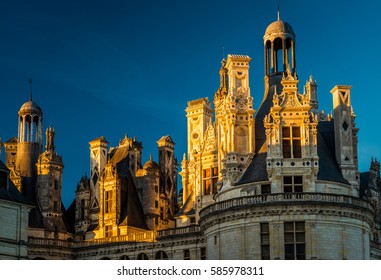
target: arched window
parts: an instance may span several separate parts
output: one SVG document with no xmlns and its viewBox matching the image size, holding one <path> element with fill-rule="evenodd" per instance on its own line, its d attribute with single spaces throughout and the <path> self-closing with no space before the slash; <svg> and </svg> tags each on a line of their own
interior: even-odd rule
<svg viewBox="0 0 381 280">
<path fill-rule="evenodd" d="M 168 256 L 167 255 L 164 251 L 158 251 L 155 255 L 155 259 L 158 260 L 168 260 Z"/>
<path fill-rule="evenodd" d="M 272 74 L 271 59 L 271 41 L 268 40 L 266 43 L 265 48 L 265 67 L 266 75 L 268 75 Z"/>
<path fill-rule="evenodd" d="M 130 260 L 130 259 L 127 255 L 123 255 L 118 259 L 123 260 Z"/>
<path fill-rule="evenodd" d="M 274 73 L 282 72 L 283 70 L 283 63 L 284 65 L 283 56 L 283 42 L 281 38 L 276 38 L 274 41 L 274 62 L 273 64 L 275 68 Z"/>
<path fill-rule="evenodd" d="M 107 257 L 103 257 L 99 260 L 111 260 L 111 259 Z"/>
</svg>

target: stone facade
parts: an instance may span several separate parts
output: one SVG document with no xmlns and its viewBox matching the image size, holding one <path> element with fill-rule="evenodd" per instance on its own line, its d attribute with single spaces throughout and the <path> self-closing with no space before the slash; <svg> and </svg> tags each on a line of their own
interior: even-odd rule
<svg viewBox="0 0 381 280">
<path fill-rule="evenodd" d="M 28 258 L 63 259 L 323 259 L 381 259 L 381 244 L 379 238 L 381 227 L 381 192 L 380 163 L 373 158 L 369 172 L 360 173 L 358 169 L 357 131 L 351 100 L 351 86 L 337 85 L 332 89 L 333 115 L 325 115 L 318 107 L 317 82 L 310 76 L 301 93 L 297 74 L 295 45 L 296 39 L 293 27 L 279 18 L 267 27 L 264 37 L 264 96 L 256 111 L 249 81 L 250 56 L 229 54 L 222 62 L 219 73 L 220 83 L 212 101 L 205 97 L 189 101 L 186 110 L 188 148 L 181 161 L 181 197 L 177 201 L 177 161 L 174 155 L 174 143 L 169 135 L 158 139 L 158 162 L 153 161 L 152 156 L 144 165 L 141 160 L 142 143 L 126 136 L 116 147 L 111 148 L 103 136 L 90 141 L 90 177 L 83 176 L 77 187 L 75 202 L 66 210 L 60 204 L 61 182 L 63 163 L 54 146 L 54 130 L 50 127 L 47 131 L 45 152 L 41 148 L 41 108 L 31 100 L 24 104 L 19 113 L 19 137 L 10 139 L 5 145 L 10 177 L 19 190 L 33 201 L 36 207 L 30 214 L 27 248 Z"/>
</svg>

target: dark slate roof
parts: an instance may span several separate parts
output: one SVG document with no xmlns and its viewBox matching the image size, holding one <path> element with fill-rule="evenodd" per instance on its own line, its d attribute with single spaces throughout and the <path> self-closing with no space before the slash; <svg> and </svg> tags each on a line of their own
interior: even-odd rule
<svg viewBox="0 0 381 280">
<path fill-rule="evenodd" d="M 185 214 L 190 215 L 195 214 L 194 204 L 193 201 L 194 203 L 192 196 L 193 198 L 193 191 L 192 194 L 188 196 L 187 200 L 185 202 L 182 206 L 179 211 L 176 215 L 177 216 L 179 216 Z"/>
<path fill-rule="evenodd" d="M 9 172 L 9 170 L 4 163 L 0 160 L 0 170 L 5 170 L 3 171 Z"/>
<path fill-rule="evenodd" d="M 135 227 L 143 229 L 148 229 L 147 225 L 146 225 L 142 206 L 131 174 L 129 170 L 126 170 L 127 177 L 123 178 L 122 177 L 122 181 L 125 186 L 122 186 L 121 209 L 120 217 L 120 221 L 119 221 L 121 225 L 126 224 L 129 226 Z"/>
<path fill-rule="evenodd" d="M 144 229 L 148 229 L 147 225 L 146 225 L 142 206 L 139 198 L 137 192 L 135 184 L 132 178 L 132 175 L 129 168 L 129 160 L 128 153 L 129 155 L 130 145 L 120 145 L 113 150 L 110 154 L 109 162 L 116 166 L 116 170 L 121 181 L 121 210 L 119 224 L 122 225 L 127 223 L 128 226 L 130 226 Z"/>
<path fill-rule="evenodd" d="M 21 194 L 14 185 L 12 181 L 11 181 L 8 176 L 8 187 L 4 186 L 0 186 L 0 199 L 28 205 L 33 205 L 32 201 L 31 201 Z M 9 174 L 9 170 L 4 163 L 0 160 L 0 172 L 5 172 Z"/>
<path fill-rule="evenodd" d="M 33 205 L 33 203 L 20 193 L 11 181 L 10 179 L 9 181 L 9 185 L 8 189 L 4 188 L 0 188 L 0 200 L 12 201 L 13 202 L 29 205 Z"/>
<path fill-rule="evenodd" d="M 66 228 L 69 232 L 74 233 L 75 229 L 74 225 L 75 223 L 75 199 L 74 199 L 70 206 L 66 210 L 64 206 L 63 203 L 61 207 L 63 214 L 63 220 Z"/>
<path fill-rule="evenodd" d="M 331 121 L 320 121 L 318 125 L 318 133 L 317 142 L 318 146 L 319 166 L 319 171 L 317 175 L 317 179 L 320 180 L 332 181 L 341 183 L 346 184 L 350 184 L 343 176 L 341 172 L 338 164 L 336 160 L 335 149 L 334 120 L 333 122 L 333 118 Z"/>
<path fill-rule="evenodd" d="M 238 185 L 252 182 L 265 181 L 269 180 L 266 168 L 266 160 L 267 154 L 266 137 L 265 130 L 263 122 L 265 116 L 269 113 L 272 106 L 274 102 L 272 102 L 275 91 L 279 94 L 282 90 L 281 81 L 283 75 L 275 75 L 269 77 L 269 84 L 275 85 L 269 88 L 268 92 L 265 92 L 263 101 L 258 110 L 255 117 L 256 118 L 255 125 L 255 146 L 255 155 L 250 164 L 241 178 L 237 183 Z"/>
</svg>

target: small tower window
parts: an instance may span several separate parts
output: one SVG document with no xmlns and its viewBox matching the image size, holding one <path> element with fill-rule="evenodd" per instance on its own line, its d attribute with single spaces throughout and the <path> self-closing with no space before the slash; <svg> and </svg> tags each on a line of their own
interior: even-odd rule
<svg viewBox="0 0 381 280">
<path fill-rule="evenodd" d="M 58 190 L 59 186 L 59 181 L 58 180 L 54 180 L 54 190 Z"/>
<path fill-rule="evenodd" d="M 85 200 L 83 199 L 81 199 L 80 204 L 80 220 L 84 220 L 85 218 Z"/>
<path fill-rule="evenodd" d="M 212 168 L 204 169 L 203 172 L 203 185 L 204 195 L 216 194 L 217 190 L 218 172 L 218 168 L 216 167 Z"/>
<path fill-rule="evenodd" d="M 305 222 L 284 222 L 284 231 L 285 253 L 285 260 L 297 260 L 306 259 L 305 252 Z"/>
<path fill-rule="evenodd" d="M 303 192 L 303 177 L 301 176 L 284 176 L 283 179 L 283 185 L 284 191 L 285 193 L 298 192 Z"/>
<path fill-rule="evenodd" d="M 286 158 L 300 158 L 302 157 L 301 148 L 301 136 L 300 127 L 291 127 L 285 126 L 287 127 L 282 127 L 282 135 L 283 157 Z"/>
<path fill-rule="evenodd" d="M 112 191 L 106 191 L 105 194 L 105 213 L 112 213 Z"/>
<path fill-rule="evenodd" d="M 261 259 L 264 260 L 269 260 L 270 258 L 270 238 L 269 223 L 262 223 L 260 224 L 261 244 Z"/>
</svg>

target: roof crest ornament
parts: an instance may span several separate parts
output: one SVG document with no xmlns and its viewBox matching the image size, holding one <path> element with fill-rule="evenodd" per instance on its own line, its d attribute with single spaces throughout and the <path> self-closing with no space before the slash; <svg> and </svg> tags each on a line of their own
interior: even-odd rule
<svg viewBox="0 0 381 280">
<path fill-rule="evenodd" d="M 32 79 L 29 79 L 30 89 L 30 101 L 34 101 L 32 99 Z"/>
<path fill-rule="evenodd" d="M 278 7 L 277 16 L 277 20 L 280 21 L 280 6 L 278 1 Z"/>
</svg>

